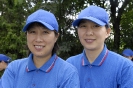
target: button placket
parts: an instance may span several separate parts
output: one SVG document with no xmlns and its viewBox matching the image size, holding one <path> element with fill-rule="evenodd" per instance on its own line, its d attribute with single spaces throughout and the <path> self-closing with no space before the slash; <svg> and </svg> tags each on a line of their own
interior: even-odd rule
<svg viewBox="0 0 133 88">
<path fill-rule="evenodd" d="M 33 87 L 35 87 L 35 84 L 32 84 Z"/>
</svg>

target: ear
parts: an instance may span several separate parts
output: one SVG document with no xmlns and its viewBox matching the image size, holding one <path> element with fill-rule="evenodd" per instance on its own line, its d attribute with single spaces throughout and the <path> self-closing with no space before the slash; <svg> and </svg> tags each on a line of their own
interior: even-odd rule
<svg viewBox="0 0 133 88">
<path fill-rule="evenodd" d="M 106 30 L 107 35 L 106 33 L 106 39 L 110 34 L 111 30 L 112 29 L 108 28 Z"/>
<path fill-rule="evenodd" d="M 59 33 L 57 35 L 56 34 L 57 40 L 60 34 Z"/>
<path fill-rule="evenodd" d="M 56 37 L 55 42 L 56 42 L 60 34 L 59 33 L 55 35 L 55 39 Z"/>
</svg>

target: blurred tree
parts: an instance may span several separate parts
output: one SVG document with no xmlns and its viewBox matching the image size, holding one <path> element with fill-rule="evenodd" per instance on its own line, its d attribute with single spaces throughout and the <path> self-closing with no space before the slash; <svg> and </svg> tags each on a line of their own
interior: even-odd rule
<svg viewBox="0 0 133 88">
<path fill-rule="evenodd" d="M 0 52 L 6 54 L 12 58 L 14 59 L 21 58 L 27 56 L 26 42 L 25 35 L 25 34 L 21 31 L 25 23 L 27 16 L 36 10 L 40 8 L 45 9 L 55 14 L 57 18 L 59 24 L 59 28 L 60 36 L 58 40 L 60 47 L 60 51 L 58 52 L 59 56 L 65 59 L 69 57 L 70 56 L 75 55 L 81 52 L 82 52 L 83 48 L 80 43 L 76 32 L 76 28 L 72 27 L 72 25 L 71 25 L 73 21 L 77 16 L 77 15 L 81 10 L 90 5 L 95 5 L 100 6 L 106 9 L 110 16 L 110 27 L 112 28 L 112 32 L 111 35 L 106 41 L 108 48 L 119 53 L 120 53 L 122 49 L 127 47 L 132 48 L 133 40 L 132 38 L 133 34 L 132 27 L 133 29 L 133 23 L 132 16 L 133 18 L 132 9 L 133 6 L 132 3 L 133 0 L 66 0 L 16 0 L 8 0 L 10 1 L 1 0 L 0 3 L 0 23 L 1 21 L 0 28 L 1 32 L 0 33 L 1 38 L 0 42 L 1 46 L 0 48 Z"/>
<path fill-rule="evenodd" d="M 6 54 L 12 58 L 14 59 L 19 58 L 20 58 L 25 55 L 26 51 L 23 49 L 25 44 L 24 32 L 23 34 L 21 31 L 21 30 L 23 26 L 22 26 L 24 22 L 25 16 L 25 11 L 23 10 L 23 6 L 21 5 L 15 5 L 13 1 L 12 0 L 8 1 L 2 0 L 0 2 L 1 6 L 0 4 L 0 13 L 1 11 L 0 20 L 0 30 L 1 30 L 0 34 L 1 38 L 0 43 L 1 47 L 0 48 L 0 53 L 2 53 Z"/>
</svg>

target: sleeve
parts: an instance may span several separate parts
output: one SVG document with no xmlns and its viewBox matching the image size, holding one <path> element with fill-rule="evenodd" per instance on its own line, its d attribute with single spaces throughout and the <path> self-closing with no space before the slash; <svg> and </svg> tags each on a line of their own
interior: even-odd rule
<svg viewBox="0 0 133 88">
<path fill-rule="evenodd" d="M 66 59 L 67 62 L 71 64 L 73 64 L 73 60 L 70 56 L 68 59 Z"/>
<path fill-rule="evenodd" d="M 0 88 L 2 88 L 1 83 L 1 77 L 0 80 Z"/>
<path fill-rule="evenodd" d="M 15 69 L 12 64 L 9 64 L 7 68 L 5 69 L 4 73 L 1 78 L 1 86 L 0 84 L 1 87 L 0 88 L 13 88 L 13 85 L 15 81 L 15 76 L 13 71 L 13 67 Z"/>
<path fill-rule="evenodd" d="M 121 76 L 118 84 L 118 88 L 133 88 L 133 66 L 129 66 L 125 68 L 124 68 L 122 72 L 121 71 Z"/>
<path fill-rule="evenodd" d="M 80 86 L 79 77 L 77 72 L 74 72 L 69 75 L 67 77 L 64 82 L 63 81 L 59 88 L 80 88 Z"/>
</svg>

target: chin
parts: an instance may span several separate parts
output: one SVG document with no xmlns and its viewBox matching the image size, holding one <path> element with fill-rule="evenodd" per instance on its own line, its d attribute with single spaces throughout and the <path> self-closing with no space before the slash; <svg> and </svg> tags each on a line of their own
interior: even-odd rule
<svg viewBox="0 0 133 88">
<path fill-rule="evenodd" d="M 86 50 L 92 50 L 90 51 L 96 50 L 96 48 L 92 47 L 85 47 Z"/>
</svg>

